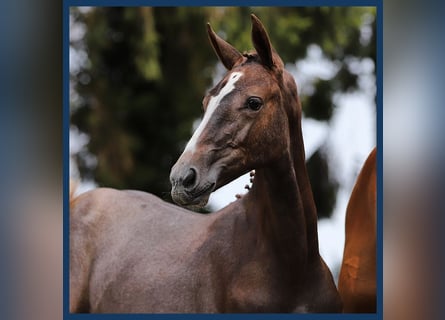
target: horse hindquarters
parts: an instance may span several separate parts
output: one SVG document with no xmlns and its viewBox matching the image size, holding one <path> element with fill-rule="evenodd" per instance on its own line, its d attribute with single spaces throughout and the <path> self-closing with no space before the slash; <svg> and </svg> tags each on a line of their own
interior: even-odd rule
<svg viewBox="0 0 445 320">
<path fill-rule="evenodd" d="M 338 283 L 339 292 L 342 298 L 344 306 L 344 312 L 351 313 L 372 313 L 376 312 L 376 148 L 370 154 L 365 162 L 356 182 L 349 201 L 346 213 L 346 223 L 345 246 L 343 260 Z"/>
<path fill-rule="evenodd" d="M 85 216 L 81 206 L 77 205 L 79 203 L 76 198 L 76 201 L 70 201 L 70 259 L 69 263 L 70 267 L 70 281 L 69 292 L 70 298 L 69 311 L 72 313 L 88 313 L 90 308 L 89 303 L 89 275 L 91 267 L 92 254 L 91 249 L 90 238 L 88 230 L 88 225 L 85 220 Z"/>
<path fill-rule="evenodd" d="M 82 194 L 74 198 L 70 195 L 70 217 L 69 221 L 70 231 L 69 235 L 70 241 L 70 259 L 69 263 L 70 269 L 70 285 L 69 289 L 70 301 L 69 310 L 73 313 L 84 313 L 91 312 L 90 293 L 90 280 L 93 267 L 93 263 L 96 258 L 98 241 L 102 233 L 101 227 L 110 219 L 111 213 L 107 211 L 107 207 L 111 203 L 110 199 L 114 199 L 114 194 L 110 198 L 110 192 L 116 192 L 111 189 L 100 188 Z"/>
</svg>

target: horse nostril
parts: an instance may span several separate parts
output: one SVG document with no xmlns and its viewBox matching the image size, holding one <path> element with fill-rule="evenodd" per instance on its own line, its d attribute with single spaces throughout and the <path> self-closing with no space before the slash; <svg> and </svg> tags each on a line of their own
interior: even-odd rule
<svg viewBox="0 0 445 320">
<path fill-rule="evenodd" d="M 184 176 L 183 185 L 185 188 L 189 188 L 191 187 L 195 184 L 196 180 L 196 170 L 192 168 L 190 168 L 187 173 L 185 177 Z"/>
</svg>

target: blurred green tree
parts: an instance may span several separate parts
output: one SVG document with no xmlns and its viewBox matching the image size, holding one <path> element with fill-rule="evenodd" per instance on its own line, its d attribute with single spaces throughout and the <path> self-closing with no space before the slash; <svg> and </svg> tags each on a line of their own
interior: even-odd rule
<svg viewBox="0 0 445 320">
<path fill-rule="evenodd" d="M 332 99 L 335 92 L 356 90 L 358 75 L 350 66 L 351 59 L 371 58 L 375 65 L 375 9 L 362 7 L 293 7 L 181 7 L 175 8 L 149 7 L 135 8 L 99 7 L 87 11 L 72 7 L 70 15 L 74 23 L 82 24 L 86 30 L 85 37 L 71 41 L 70 45 L 73 50 L 84 51 L 88 59 L 70 75 L 72 86 L 77 95 L 71 100 L 71 123 L 90 136 L 88 149 L 97 159 L 97 166 L 91 166 L 82 153 L 76 156 L 81 176 L 93 178 L 98 184 L 110 187 L 139 189 L 148 191 L 169 200 L 169 172 L 191 134 L 193 122 L 201 115 L 201 99 L 211 85 L 217 60 L 208 42 L 205 25 L 209 20 L 215 30 L 241 51 L 252 49 L 250 37 L 250 13 L 257 13 L 269 32 L 273 44 L 285 63 L 293 63 L 306 57 L 308 46 L 314 44 L 320 47 L 324 56 L 335 63 L 338 70 L 332 79 L 315 81 L 313 94 L 301 96 L 305 116 L 328 121 L 331 117 L 335 106 Z M 325 154 L 320 150 L 307 162 L 320 217 L 330 215 L 335 204 L 336 182 L 329 171 Z"/>
<path fill-rule="evenodd" d="M 204 45 L 208 39 L 202 27 L 206 21 L 204 13 L 201 9 L 169 8 L 107 8 L 103 7 L 83 13 L 73 8 L 71 15 L 84 23 L 87 31 L 83 40 L 89 61 L 77 74 L 72 75 L 76 90 L 81 98 L 72 107 L 71 122 L 90 136 L 89 151 L 97 157 L 98 165 L 92 168 L 78 156 L 79 169 L 82 175 L 89 175 L 101 185 L 119 188 L 132 188 L 150 191 L 163 197 L 169 190 L 168 172 L 179 154 L 183 143 L 189 136 L 192 123 L 200 114 L 200 103 L 203 93 L 211 82 L 212 69 L 215 59 L 210 47 Z"/>
</svg>

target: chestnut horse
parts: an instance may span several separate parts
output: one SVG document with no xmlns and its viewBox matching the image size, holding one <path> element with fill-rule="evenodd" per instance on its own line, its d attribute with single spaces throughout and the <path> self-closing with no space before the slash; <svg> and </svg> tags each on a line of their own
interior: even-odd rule
<svg viewBox="0 0 445 320">
<path fill-rule="evenodd" d="M 376 170 L 376 148 L 374 148 L 365 162 L 360 172 L 352 192 L 347 208 L 346 214 L 345 237 L 345 243 L 342 266 L 339 277 L 338 287 L 344 306 L 343 312 L 348 313 L 376 313 Z"/>
<path fill-rule="evenodd" d="M 204 118 L 171 171 L 172 195 L 174 201 L 182 206 L 199 207 L 206 204 L 211 192 L 243 174 L 255 169 L 256 173 L 251 189 L 247 194 L 212 215 L 201 215 L 165 202 L 149 194 L 136 191 L 119 191 L 111 189 L 97 189 L 79 196 L 71 203 L 70 224 L 70 312 L 121 313 L 148 313 L 167 312 L 171 313 L 262 312 L 340 312 L 342 308 L 340 298 L 329 270 L 319 254 L 317 228 L 317 214 L 306 169 L 301 126 L 301 107 L 293 77 L 284 69 L 282 60 L 272 47 L 265 29 L 259 20 L 252 14 L 252 40 L 256 51 L 242 54 L 214 33 L 208 24 L 208 33 L 212 46 L 228 72 L 203 100 Z"/>
</svg>

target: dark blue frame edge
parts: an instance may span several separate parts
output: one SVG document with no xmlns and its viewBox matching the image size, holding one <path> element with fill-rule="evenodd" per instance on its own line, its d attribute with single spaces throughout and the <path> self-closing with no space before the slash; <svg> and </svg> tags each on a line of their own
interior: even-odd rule
<svg viewBox="0 0 445 320">
<path fill-rule="evenodd" d="M 63 79 L 62 83 L 63 89 L 63 154 L 63 319 L 110 319 L 154 319 L 206 318 L 255 319 L 295 318 L 304 319 L 361 319 L 365 320 L 383 319 L 383 0 L 333 0 L 277 1 L 273 3 L 269 1 L 257 1 L 243 0 L 239 2 L 223 1 L 175 1 L 109 0 L 105 1 L 95 0 L 84 1 L 80 0 L 63 0 L 62 16 L 63 20 Z M 376 98 L 377 108 L 377 126 L 376 130 L 377 152 L 377 274 L 377 312 L 373 314 L 133 314 L 69 314 L 69 55 L 69 12 L 70 6 L 88 6 L 113 6 L 117 5 L 126 6 L 170 6 L 174 5 L 183 6 L 223 5 L 244 6 L 277 6 L 281 5 L 296 6 L 374 6 L 377 10 L 376 38 L 377 44 L 376 76 L 377 86 Z"/>
</svg>

